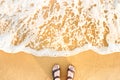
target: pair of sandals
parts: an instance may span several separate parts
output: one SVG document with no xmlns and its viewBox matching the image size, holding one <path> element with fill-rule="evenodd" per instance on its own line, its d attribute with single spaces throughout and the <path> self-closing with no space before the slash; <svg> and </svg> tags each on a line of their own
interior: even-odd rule
<svg viewBox="0 0 120 80">
<path fill-rule="evenodd" d="M 54 80 L 60 80 L 60 66 L 57 64 L 56 63 L 53 67 L 52 71 L 53 79 Z M 73 65 L 69 65 L 68 68 L 67 72 L 68 70 L 67 80 L 73 80 L 74 76 L 75 70 Z"/>
</svg>

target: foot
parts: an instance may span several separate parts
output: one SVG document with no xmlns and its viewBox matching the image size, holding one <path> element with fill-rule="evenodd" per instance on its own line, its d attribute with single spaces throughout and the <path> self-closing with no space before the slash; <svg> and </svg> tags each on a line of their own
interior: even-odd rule
<svg viewBox="0 0 120 80">
<path fill-rule="evenodd" d="M 75 71 L 74 66 L 70 65 L 69 64 L 68 71 L 67 80 L 73 80 Z"/>
<path fill-rule="evenodd" d="M 59 65 L 55 64 L 53 67 L 52 71 L 53 79 L 54 80 L 60 80 L 60 69 Z"/>
</svg>

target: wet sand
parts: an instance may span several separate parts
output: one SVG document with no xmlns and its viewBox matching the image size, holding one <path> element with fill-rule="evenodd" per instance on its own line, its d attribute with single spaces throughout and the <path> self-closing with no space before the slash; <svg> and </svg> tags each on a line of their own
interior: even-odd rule
<svg viewBox="0 0 120 80">
<path fill-rule="evenodd" d="M 60 64 L 61 68 L 61 80 L 66 80 L 67 70 L 67 68 L 69 64 L 73 64 L 75 66 L 76 70 L 74 80 L 120 80 L 120 52 L 118 53 L 114 53 L 106 55 L 101 55 L 97 54 L 94 52 L 90 50 L 89 50 L 73 56 L 67 57 L 37 57 L 30 54 L 27 54 L 23 52 L 20 52 L 16 54 L 8 54 L 2 51 L 0 51 L 0 80 L 52 80 L 52 73 L 51 75 L 52 66 L 56 63 Z"/>
</svg>

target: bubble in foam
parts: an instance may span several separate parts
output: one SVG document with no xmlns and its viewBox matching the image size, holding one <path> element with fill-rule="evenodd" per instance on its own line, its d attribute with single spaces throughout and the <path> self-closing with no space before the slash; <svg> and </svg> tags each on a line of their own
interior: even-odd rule
<svg viewBox="0 0 120 80">
<path fill-rule="evenodd" d="M 92 0 L 67 0 L 69 1 L 63 0 L 40 0 L 42 1 L 36 0 L 35 1 L 29 0 L 23 0 L 25 1 L 17 0 L 1 0 L 0 3 L 0 49 L 5 51 L 8 52 L 15 53 L 20 51 L 24 51 L 39 56 L 65 56 L 74 55 L 80 52 L 91 49 L 101 54 L 106 54 L 114 52 L 119 52 L 120 50 L 120 31 L 119 27 L 120 23 L 120 12 L 119 8 L 120 4 L 119 0 L 114 0 L 116 1 L 110 0 L 96 0 L 98 1 Z"/>
</svg>

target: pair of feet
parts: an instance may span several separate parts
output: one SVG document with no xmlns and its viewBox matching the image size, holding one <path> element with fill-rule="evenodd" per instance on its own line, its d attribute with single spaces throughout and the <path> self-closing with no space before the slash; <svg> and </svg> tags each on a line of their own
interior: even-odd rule
<svg viewBox="0 0 120 80">
<path fill-rule="evenodd" d="M 54 80 L 60 80 L 60 66 L 57 64 L 56 63 L 53 67 L 52 71 L 53 79 Z M 67 72 L 68 70 L 67 79 L 68 80 L 73 80 L 75 70 L 74 67 L 75 66 L 69 65 L 68 68 Z"/>
</svg>

